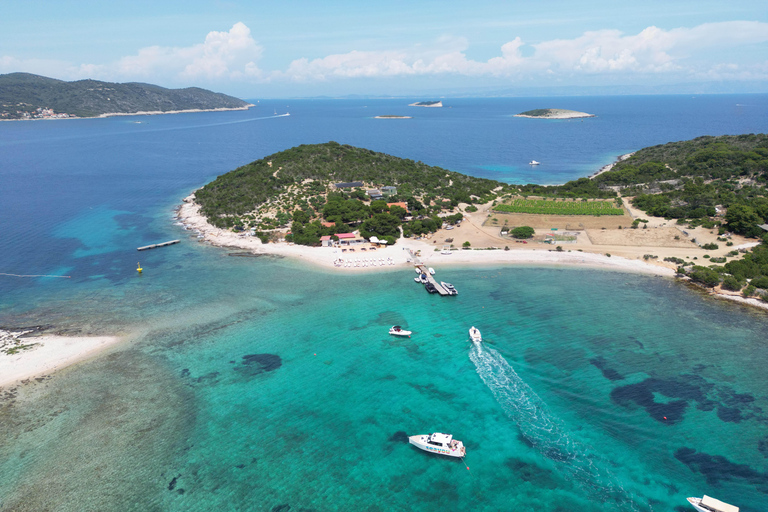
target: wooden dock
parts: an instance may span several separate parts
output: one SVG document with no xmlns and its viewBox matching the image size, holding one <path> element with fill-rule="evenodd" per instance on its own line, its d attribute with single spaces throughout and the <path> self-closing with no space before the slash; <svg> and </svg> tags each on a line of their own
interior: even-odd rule
<svg viewBox="0 0 768 512">
<path fill-rule="evenodd" d="M 428 281 L 433 284 L 439 295 L 444 296 L 449 296 L 452 294 L 443 287 L 440 283 L 436 281 L 433 275 L 431 275 L 428 269 L 424 264 L 419 263 L 414 266 L 419 269 L 422 274 L 426 274 Z"/>
<path fill-rule="evenodd" d="M 179 240 L 173 240 L 169 241 L 157 244 L 154 244 L 137 248 L 138 251 L 142 251 L 156 248 L 163 247 L 179 243 L 181 241 Z"/>
</svg>

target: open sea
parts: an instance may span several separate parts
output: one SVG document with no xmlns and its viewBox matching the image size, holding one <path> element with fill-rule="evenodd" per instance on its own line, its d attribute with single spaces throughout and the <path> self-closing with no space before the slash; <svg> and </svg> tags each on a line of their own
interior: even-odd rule
<svg viewBox="0 0 768 512">
<path fill-rule="evenodd" d="M 454 283 L 461 294 L 447 299 L 429 295 L 413 284 L 411 268 L 363 276 L 309 268 L 288 259 L 229 257 L 229 250 L 201 244 L 173 220 L 173 209 L 191 191 L 238 166 L 299 144 L 337 141 L 504 182 L 553 184 L 590 175 L 622 154 L 652 145 L 710 135 L 768 132 L 768 95 L 676 96 L 479 99 L 443 99 L 444 109 L 407 107 L 413 100 L 270 100 L 246 111 L 74 120 L 0 123 L 0 327 L 45 325 L 70 334 L 129 334 L 128 341 L 96 358 L 30 384 L 0 391 L 0 511 L 518 511 L 693 511 L 684 498 L 708 494 L 752 512 L 768 511 L 768 314 L 714 299 L 668 279 L 615 272 L 555 267 L 437 268 L 440 279 Z M 448 431 L 468 447 L 464 461 L 427 454 L 407 444 L 407 435 Z M 598 115 L 584 120 L 530 120 L 511 116 L 534 108 L 568 108 Z M 480 351 L 467 340 L 470 324 L 481 329 L 486 344 Z M 386 332 L 395 323 L 415 332 L 410 339 L 395 339 Z M 181 244 L 141 253 L 136 247 L 178 238 Z M 378 115 L 412 115 L 408 120 L 373 119 Z M 4 274 L 72 276 L 27 278 Z"/>
</svg>

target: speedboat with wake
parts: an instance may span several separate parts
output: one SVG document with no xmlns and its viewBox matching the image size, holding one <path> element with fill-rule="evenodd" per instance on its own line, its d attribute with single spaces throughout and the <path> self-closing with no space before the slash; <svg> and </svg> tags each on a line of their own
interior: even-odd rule
<svg viewBox="0 0 768 512">
<path fill-rule="evenodd" d="M 702 498 L 694 497 L 687 498 L 688 502 L 699 512 L 738 512 L 740 507 L 733 506 L 705 495 Z"/>
<path fill-rule="evenodd" d="M 400 325 L 395 325 L 390 328 L 389 333 L 391 335 L 406 337 L 410 337 L 412 333 L 412 331 L 402 329 Z"/>
<path fill-rule="evenodd" d="M 482 342 L 482 337 L 480 331 L 476 327 L 472 326 L 469 330 L 469 336 L 473 343 L 478 344 Z"/>
<path fill-rule="evenodd" d="M 424 451 L 454 457 L 462 457 L 466 455 L 466 450 L 462 442 L 454 439 L 451 434 L 437 433 L 438 432 L 427 435 L 417 435 L 409 437 L 409 443 Z"/>
</svg>

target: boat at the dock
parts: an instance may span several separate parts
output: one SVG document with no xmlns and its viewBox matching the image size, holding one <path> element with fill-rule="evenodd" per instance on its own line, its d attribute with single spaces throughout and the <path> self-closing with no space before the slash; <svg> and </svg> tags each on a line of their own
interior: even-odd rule
<svg viewBox="0 0 768 512">
<path fill-rule="evenodd" d="M 441 285 L 445 290 L 449 292 L 450 295 L 458 295 L 458 292 L 452 284 L 445 282 L 441 281 Z"/>
<path fill-rule="evenodd" d="M 435 270 L 431 267 L 429 267 L 428 270 L 430 275 L 435 275 Z"/>
<path fill-rule="evenodd" d="M 426 290 L 431 294 L 438 293 L 438 291 L 434 284 L 430 282 L 426 282 L 424 285 Z"/>
<path fill-rule="evenodd" d="M 739 507 L 734 506 L 705 495 L 702 498 L 692 497 L 687 498 L 688 502 L 697 510 L 700 512 L 739 512 Z"/>
<path fill-rule="evenodd" d="M 480 331 L 476 327 L 472 326 L 469 330 L 469 336 L 473 343 L 478 343 L 482 342 L 482 337 Z"/>
<path fill-rule="evenodd" d="M 402 329 L 402 327 L 398 325 L 397 325 L 390 327 L 389 334 L 391 335 L 409 337 L 412 333 L 412 331 Z"/>
<path fill-rule="evenodd" d="M 454 457 L 462 457 L 466 455 L 466 450 L 462 442 L 454 439 L 451 434 L 436 433 L 428 435 L 417 435 L 409 437 L 409 443 L 424 451 Z"/>
</svg>

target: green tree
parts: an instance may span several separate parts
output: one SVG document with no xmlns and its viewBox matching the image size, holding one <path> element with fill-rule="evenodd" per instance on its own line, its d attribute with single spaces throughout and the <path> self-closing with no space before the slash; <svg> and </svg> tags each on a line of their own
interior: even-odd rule
<svg viewBox="0 0 768 512">
<path fill-rule="evenodd" d="M 729 228 L 732 232 L 748 236 L 758 236 L 763 232 L 758 226 L 763 221 L 754 210 L 750 206 L 743 204 L 736 204 L 730 206 L 727 211 L 725 218 Z"/>
<path fill-rule="evenodd" d="M 520 226 L 512 230 L 511 235 L 515 238 L 520 239 L 524 239 L 531 238 L 534 234 L 535 230 L 528 226 Z"/>
</svg>

